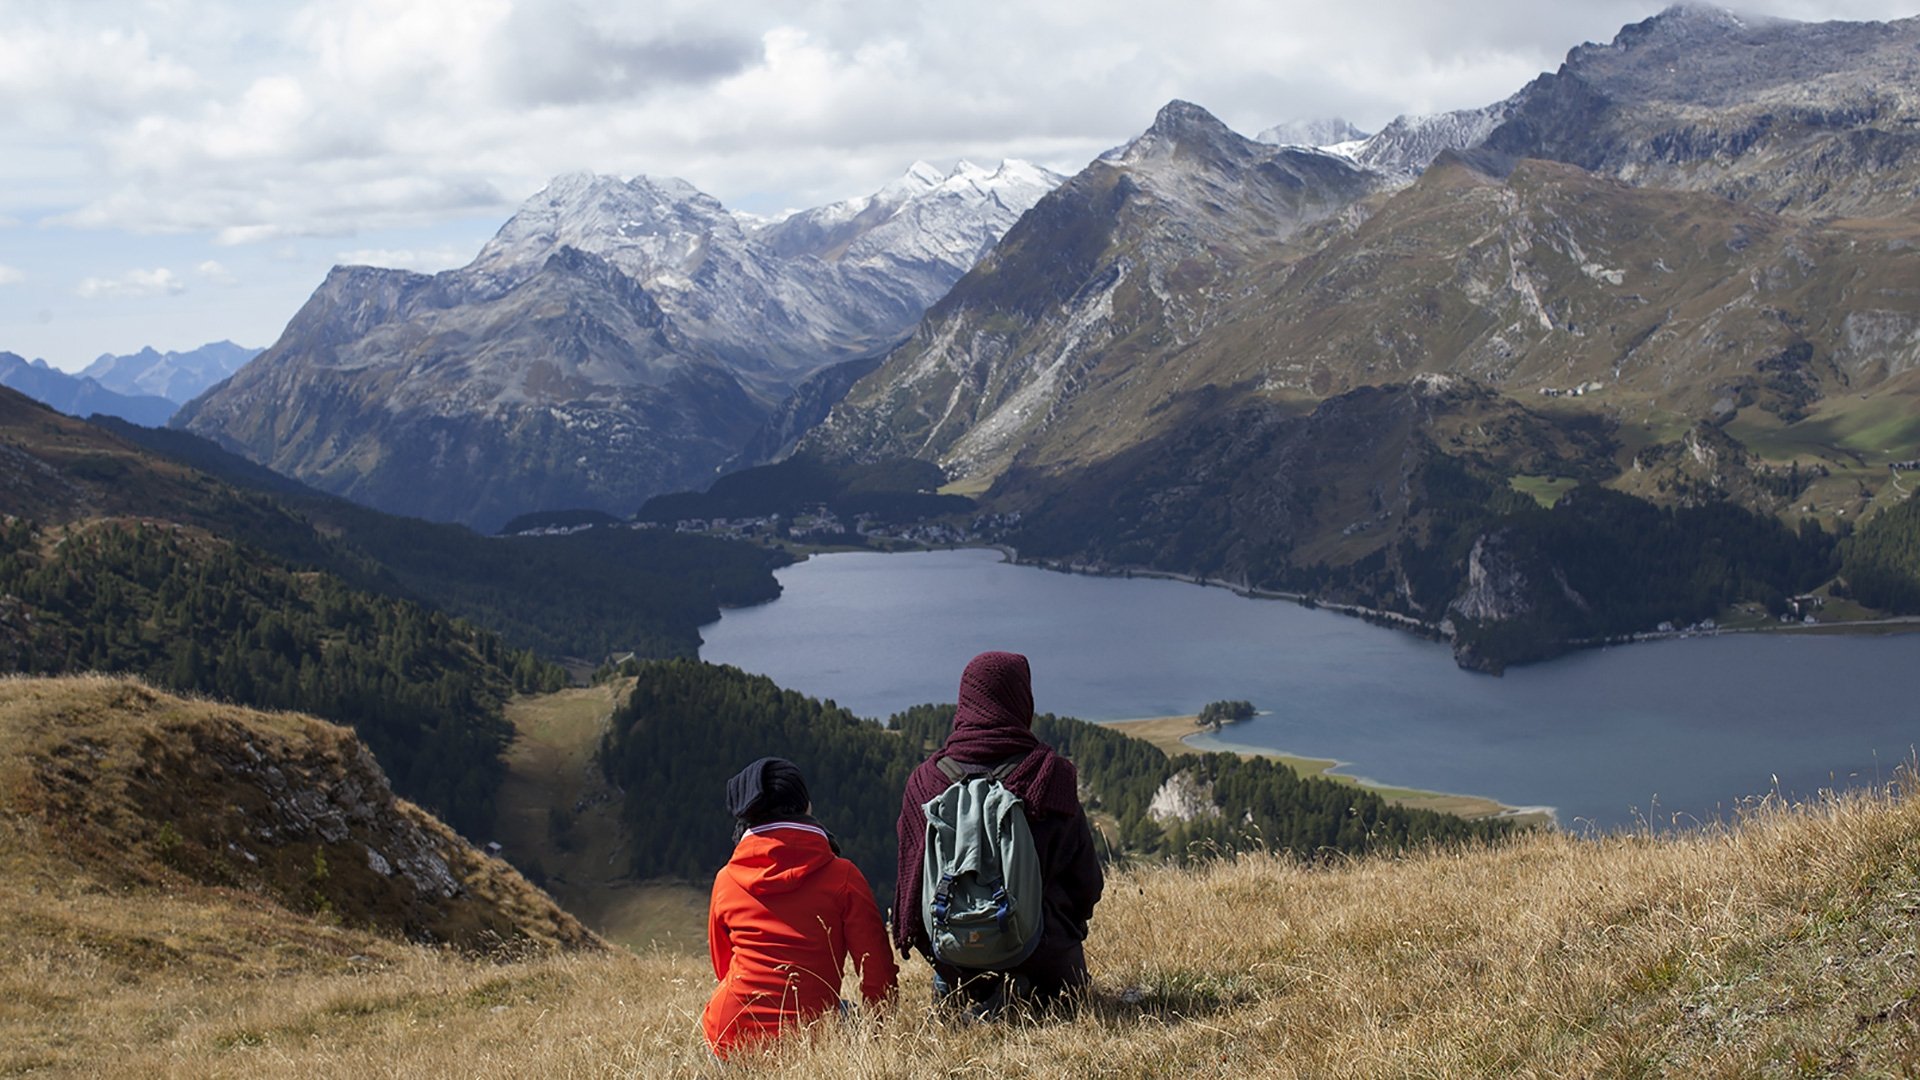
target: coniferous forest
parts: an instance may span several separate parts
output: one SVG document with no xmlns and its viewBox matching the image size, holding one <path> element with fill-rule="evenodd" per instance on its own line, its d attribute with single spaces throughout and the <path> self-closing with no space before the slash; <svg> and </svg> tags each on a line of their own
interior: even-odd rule
<svg viewBox="0 0 1920 1080">
<path fill-rule="evenodd" d="M 565 683 L 561 669 L 429 608 L 352 588 L 331 573 L 292 571 L 252 550 L 189 527 L 112 519 L 48 531 L 17 517 L 0 530 L 0 669 L 37 675 L 91 671 L 137 674 L 159 686 L 259 707 L 302 711 L 352 727 L 370 748 L 400 793 L 428 807 L 471 836 L 489 827 L 510 731 L 501 705 L 512 691 L 552 691 Z"/>
<path fill-rule="evenodd" d="M 606 778 L 626 792 L 622 818 L 636 841 L 631 868 L 636 877 L 678 877 L 703 883 L 725 862 L 732 848 L 731 823 L 723 806 L 728 777 L 761 755 L 786 756 L 804 772 L 814 800 L 815 814 L 887 902 L 895 874 L 896 822 L 907 775 L 944 740 L 955 714 L 953 705 L 920 705 L 895 715 L 883 726 L 736 669 L 684 659 L 640 664 L 630 700 L 615 714 L 601 751 Z M 1167 756 L 1151 744 L 1087 722 L 1044 714 L 1035 719 L 1035 733 L 1075 762 L 1109 858 L 1136 856 L 1185 860 L 1256 848 L 1288 852 L 1306 858 L 1491 839 L 1508 833 L 1513 825 L 1395 807 L 1373 793 L 1331 780 L 1303 778 L 1281 764 L 1220 754 Z M 1185 770 L 1211 789 L 1217 812 L 1162 826 L 1147 815 L 1153 796 L 1170 777 Z"/>
<path fill-rule="evenodd" d="M 1920 492 L 1873 517 L 1841 545 L 1842 574 L 1853 597 L 1865 604 L 1897 614 L 1920 614 Z"/>
</svg>

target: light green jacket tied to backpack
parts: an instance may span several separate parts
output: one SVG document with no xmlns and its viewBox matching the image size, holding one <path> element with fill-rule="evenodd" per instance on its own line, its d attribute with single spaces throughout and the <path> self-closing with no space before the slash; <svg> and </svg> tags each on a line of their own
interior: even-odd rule
<svg viewBox="0 0 1920 1080">
<path fill-rule="evenodd" d="M 1044 885 L 1037 849 L 1020 799 L 1000 782 L 1024 760 L 1017 757 L 984 774 L 970 776 L 957 762 L 943 758 L 937 763 L 953 783 L 923 806 L 927 826 L 922 874 L 922 919 L 937 960 L 959 967 L 983 970 L 1007 970 L 1031 957 L 1042 938 Z"/>
</svg>

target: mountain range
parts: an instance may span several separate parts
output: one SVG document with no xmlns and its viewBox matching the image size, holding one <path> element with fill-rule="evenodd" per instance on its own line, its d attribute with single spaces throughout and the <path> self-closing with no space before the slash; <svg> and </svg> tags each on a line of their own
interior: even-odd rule
<svg viewBox="0 0 1920 1080">
<path fill-rule="evenodd" d="M 181 405 L 239 369 L 262 350 L 246 348 L 225 340 L 185 352 L 159 352 L 150 346 L 130 355 L 103 354 L 76 375 L 64 372 L 39 359 L 28 361 L 12 353 L 0 352 L 0 383 L 72 416 L 108 415 L 148 427 L 164 426 Z"/>
<path fill-rule="evenodd" d="M 681 180 L 570 175 L 558 178 L 517 212 L 467 267 L 431 276 L 365 267 L 337 267 L 272 347 L 229 381 L 190 404 L 175 422 L 278 470 L 373 506 L 491 528 L 527 510 L 587 507 L 629 515 L 649 495 L 699 484 L 737 454 L 794 387 L 823 368 L 884 353 L 1058 177 L 1017 161 L 986 170 L 964 162 L 946 174 L 920 163 L 876 194 L 767 222 L 742 217 Z"/>
<path fill-rule="evenodd" d="M 1449 629 L 1467 587 L 1474 543 L 1509 512 L 1490 504 L 1442 523 L 1440 483 L 1460 475 L 1489 493 L 1585 482 L 1669 507 L 1719 501 L 1836 530 L 1898 497 L 1886 466 L 1920 456 L 1920 290 L 1916 75 L 1920 22 L 1804 24 L 1685 4 L 1570 52 L 1562 65 L 1487 107 L 1399 118 L 1368 137 L 1342 122 L 1278 126 L 1248 140 L 1193 103 L 1170 102 L 1145 131 L 1064 180 L 1028 166 L 913 170 L 874 196 L 766 222 L 742 218 L 681 181 L 563 176 L 523 207 L 467 268 L 430 277 L 364 268 L 338 268 L 272 349 L 175 421 L 268 465 L 369 504 L 490 526 L 524 511 L 569 506 L 628 514 L 641 498 L 792 452 L 865 463 L 910 456 L 939 464 L 953 489 L 1026 523 L 1006 539 L 1031 555 L 1096 567 L 1152 567 L 1266 587 L 1312 590 Z M 1511 565 L 1536 586 L 1565 577 L 1566 567 Z"/>
<path fill-rule="evenodd" d="M 55 368 L 42 359 L 28 360 L 10 352 L 0 352 L 0 383 L 71 416 L 82 417 L 98 414 L 112 415 L 145 426 L 163 426 L 177 409 L 177 404 L 157 395 L 122 393 L 103 385 L 101 381 L 86 375 L 74 375 Z"/>
<path fill-rule="evenodd" d="M 1916 259 L 1913 69 L 1920 22 L 1804 25 L 1681 6 L 1570 53 L 1565 65 L 1489 108 L 1398 121 L 1370 138 L 1319 150 L 1256 145 L 1185 102 L 1167 106 L 1144 137 L 1090 165 L 1035 207 L 928 315 L 913 338 L 855 385 L 800 448 L 831 458 L 921 457 L 941 463 L 958 489 L 1025 518 L 1008 540 L 1026 554 L 1097 567 L 1144 566 L 1327 595 L 1412 616 L 1445 633 L 1474 572 L 1470 541 L 1437 518 L 1456 465 L 1498 488 L 1536 476 L 1599 483 L 1671 506 L 1718 500 L 1840 526 L 1900 497 L 1886 469 L 1920 447 L 1920 259 Z M 1469 605 L 1483 621 L 1543 610 L 1552 598 L 1512 592 L 1508 611 Z M 1502 564 L 1537 590 L 1566 577 L 1566 566 Z M 1491 530 L 1502 512 L 1482 507 L 1474 520 Z"/>
<path fill-rule="evenodd" d="M 121 394 L 158 396 L 182 405 L 234 373 L 264 350 L 240 346 L 224 339 L 186 352 L 173 351 L 161 352 L 149 346 L 128 355 L 102 354 L 79 373 L 81 377 L 94 379 L 106 388 Z"/>
</svg>

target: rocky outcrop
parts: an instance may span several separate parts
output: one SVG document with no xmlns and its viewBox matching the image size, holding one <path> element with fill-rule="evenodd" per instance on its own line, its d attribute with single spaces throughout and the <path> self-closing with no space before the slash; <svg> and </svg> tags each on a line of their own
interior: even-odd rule
<svg viewBox="0 0 1920 1080">
<path fill-rule="evenodd" d="M 348 730 L 307 718 L 184 700 L 127 680 L 87 677 L 0 682 L 0 733 L 6 736 L 0 772 L 15 778 L 0 800 L 4 812 L 31 816 L 41 837 L 71 861 L 74 870 L 127 889 L 184 884 L 232 890 L 357 927 L 479 952 L 511 947 L 593 946 L 598 940 L 501 860 L 484 855 L 426 812 L 397 798 L 370 752 Z"/>
<path fill-rule="evenodd" d="M 1189 768 L 1169 776 L 1152 797 L 1147 812 L 1149 818 L 1157 823 L 1189 822 L 1204 817 L 1219 817 L 1222 812 L 1214 800 L 1214 785 L 1209 781 L 1201 779 Z"/>
<path fill-rule="evenodd" d="M 1468 559 L 1466 588 L 1448 608 L 1453 616 L 1481 622 L 1496 622 L 1517 620 L 1531 613 L 1534 607 L 1528 598 L 1530 582 L 1510 547 L 1507 534 L 1498 531 L 1480 536 L 1475 540 Z"/>
<path fill-rule="evenodd" d="M 1645 186 L 1708 191 L 1757 206 L 1800 216 L 1901 214 L 1912 204 L 1920 162 L 1920 138 L 1912 122 L 1920 106 L 1920 21 L 1804 23 L 1743 15 L 1709 5 L 1687 3 L 1621 30 L 1611 43 L 1574 48 L 1558 71 L 1542 76 L 1521 92 L 1511 116 L 1485 139 L 1488 147 L 1516 157 L 1550 158 Z"/>
</svg>

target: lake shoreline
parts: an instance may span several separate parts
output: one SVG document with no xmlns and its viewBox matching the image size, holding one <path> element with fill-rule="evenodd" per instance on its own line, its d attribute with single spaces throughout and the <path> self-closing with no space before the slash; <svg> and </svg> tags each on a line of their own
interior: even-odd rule
<svg viewBox="0 0 1920 1080">
<path fill-rule="evenodd" d="M 1308 609 L 1327 610 L 1359 619 L 1370 624 L 1405 631 L 1429 641 L 1452 642 L 1449 625 L 1430 622 L 1397 612 L 1322 599 L 1309 594 L 1257 588 L 1232 581 L 1186 573 L 1131 567 L 1111 568 L 1041 559 L 1022 559 L 1015 547 L 999 543 L 953 545 L 958 548 L 998 551 L 1009 564 L 1055 572 L 1101 578 L 1167 580 L 1200 586 L 1223 588 L 1242 598 L 1290 601 Z M 1607 637 L 1563 640 L 1564 652 L 1522 664 L 1500 663 L 1500 668 L 1548 662 L 1574 652 L 1620 645 L 1739 634 L 1776 634 L 1786 636 L 1811 636 L 1856 634 L 1875 635 L 1920 633 L 1920 616 L 1897 615 L 1871 619 L 1808 623 L 1795 622 L 1749 626 L 1688 627 L 1671 630 L 1645 630 Z M 1464 671 L 1499 676 L 1501 672 L 1460 663 L 1456 654 L 1456 664 Z"/>
<path fill-rule="evenodd" d="M 1852 633 L 1722 634 L 1631 649 L 1581 649 L 1553 663 L 1519 666 L 1501 679 L 1462 678 L 1443 645 L 1408 634 L 1385 634 L 1360 620 L 1324 618 L 1304 606 L 1240 603 L 1237 593 L 1089 574 L 1025 574 L 1003 552 L 972 544 L 968 550 L 838 554 L 781 570 L 784 603 L 731 612 L 704 633 L 703 658 L 764 674 L 795 690 L 838 701 L 861 715 L 884 716 L 910 702 L 951 700 L 953 673 L 984 648 L 1010 649 L 1034 657 L 1036 695 L 1051 712 L 1099 721 L 1189 713 L 1213 699 L 1247 700 L 1276 714 L 1211 737 L 1185 726 L 1172 741 L 1172 753 L 1239 750 L 1242 743 L 1334 759 L 1310 770 L 1374 781 L 1372 786 L 1496 797 L 1509 807 L 1554 807 L 1562 829 L 1635 829 L 1655 820 L 1708 820 L 1737 813 L 1748 798 L 1777 789 L 1795 799 L 1871 781 L 1877 761 L 1904 760 L 1913 741 L 1910 691 L 1900 673 L 1920 662 L 1920 635 Z"/>
<path fill-rule="evenodd" d="M 1232 743 L 1218 737 L 1234 725 L 1211 731 L 1199 728 L 1194 714 L 1098 722 L 1102 726 L 1153 744 L 1171 758 L 1180 754 L 1231 753 L 1244 758 L 1263 757 L 1282 763 L 1304 777 L 1319 777 L 1356 786 L 1381 796 L 1397 806 L 1456 814 L 1469 819 L 1511 818 L 1531 824 L 1553 826 L 1558 822 L 1552 807 L 1513 807 L 1485 797 L 1401 787 L 1334 770 L 1346 767 L 1349 763 L 1335 759 L 1301 756 L 1277 749 Z M 1211 738 L 1213 745 L 1202 745 L 1191 740 Z"/>
</svg>

